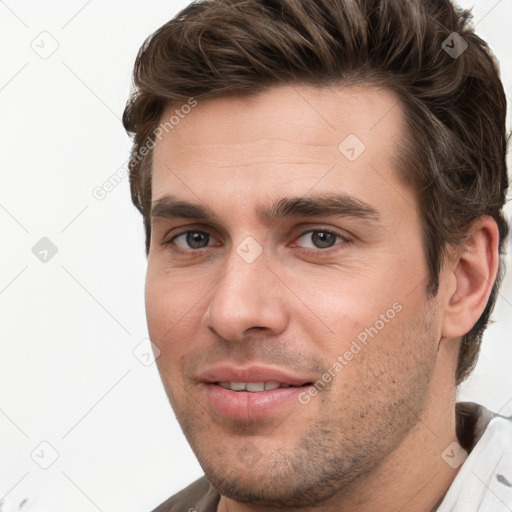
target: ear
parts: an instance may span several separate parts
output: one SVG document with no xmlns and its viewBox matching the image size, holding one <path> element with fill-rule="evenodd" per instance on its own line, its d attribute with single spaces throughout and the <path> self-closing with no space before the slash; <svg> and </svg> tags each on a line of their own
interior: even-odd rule
<svg viewBox="0 0 512 512">
<path fill-rule="evenodd" d="M 446 273 L 445 278 L 451 283 L 446 296 L 442 332 L 443 338 L 457 338 L 469 332 L 484 311 L 497 276 L 499 265 L 499 231 L 495 221 L 492 217 L 486 216 L 478 219 L 473 223 L 469 237 L 461 247 L 454 248 L 454 253 L 448 258 L 442 273 Z"/>
</svg>

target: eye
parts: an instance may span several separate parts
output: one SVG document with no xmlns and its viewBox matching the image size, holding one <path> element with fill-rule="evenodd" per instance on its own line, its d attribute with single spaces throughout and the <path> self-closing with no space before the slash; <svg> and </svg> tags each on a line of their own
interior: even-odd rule
<svg viewBox="0 0 512 512">
<path fill-rule="evenodd" d="M 340 235 L 326 230 L 312 230 L 305 233 L 296 239 L 295 244 L 307 249 L 327 249 L 334 246 L 338 243 L 346 241 L 346 239 Z"/>
<path fill-rule="evenodd" d="M 210 243 L 214 240 L 210 234 L 202 231 L 188 231 L 175 236 L 167 243 L 169 244 L 173 243 L 182 249 L 201 249 L 215 244 Z"/>
</svg>

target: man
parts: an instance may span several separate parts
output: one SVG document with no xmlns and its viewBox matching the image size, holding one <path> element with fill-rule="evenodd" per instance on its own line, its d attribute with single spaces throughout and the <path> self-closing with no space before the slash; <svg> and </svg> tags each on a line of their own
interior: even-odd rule
<svg viewBox="0 0 512 512">
<path fill-rule="evenodd" d="M 482 336 L 498 292 L 500 252 L 509 229 L 502 211 L 507 191 L 505 97 L 493 55 L 469 26 L 469 14 L 457 11 L 448 0 L 207 0 L 189 6 L 145 41 L 133 71 L 135 87 L 124 114 L 125 128 L 135 136 L 130 165 L 132 197 L 144 220 L 148 258 L 146 305 L 150 337 L 160 353 L 157 362 L 162 381 L 180 424 L 206 475 L 163 504 L 155 511 L 266 511 L 282 509 L 316 511 L 512 511 L 512 426 L 510 420 L 471 403 L 456 404 L 456 388 L 474 368 Z"/>
</svg>

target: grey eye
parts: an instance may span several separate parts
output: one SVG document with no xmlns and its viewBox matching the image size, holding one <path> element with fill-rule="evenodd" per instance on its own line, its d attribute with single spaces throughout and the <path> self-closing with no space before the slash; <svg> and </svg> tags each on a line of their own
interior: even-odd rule
<svg viewBox="0 0 512 512">
<path fill-rule="evenodd" d="M 210 245 L 210 236 L 208 233 L 199 231 L 189 231 L 177 236 L 173 239 L 174 243 L 180 247 L 184 249 L 200 249 L 206 247 Z"/>
<path fill-rule="evenodd" d="M 336 242 L 337 236 L 333 234 L 328 232 L 318 231 L 313 231 L 312 234 L 311 239 L 315 246 L 319 248 L 327 248 L 333 246 Z"/>
<path fill-rule="evenodd" d="M 335 234 L 327 231 L 317 230 L 311 230 L 298 238 L 298 245 L 305 248 L 312 249 L 324 249 L 329 248 L 337 244 L 338 239 L 343 240 L 341 236 Z"/>
</svg>

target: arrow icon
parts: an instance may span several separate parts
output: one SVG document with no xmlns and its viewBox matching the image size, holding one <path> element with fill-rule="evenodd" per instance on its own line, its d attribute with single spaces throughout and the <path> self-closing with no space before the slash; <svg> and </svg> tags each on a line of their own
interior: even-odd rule
<svg viewBox="0 0 512 512">
<path fill-rule="evenodd" d="M 42 441 L 30 454 L 32 459 L 40 468 L 44 470 L 49 468 L 59 458 L 59 454 L 55 448 L 47 441 Z"/>
<path fill-rule="evenodd" d="M 345 158 L 351 162 L 353 162 L 358 159 L 361 154 L 365 151 L 366 147 L 363 141 L 358 137 L 354 134 L 350 134 L 339 144 L 338 148 Z"/>
<path fill-rule="evenodd" d="M 51 240 L 46 237 L 42 237 L 32 248 L 32 252 L 34 256 L 38 258 L 40 262 L 45 263 L 49 262 L 55 255 L 58 251 L 57 247 Z"/>
<path fill-rule="evenodd" d="M 258 462 L 261 458 L 261 452 L 252 443 L 248 443 L 241 448 L 238 453 L 239 458 L 244 465 L 250 468 L 254 467 Z"/>
<path fill-rule="evenodd" d="M 46 31 L 42 31 L 32 40 L 30 45 L 32 49 L 41 59 L 45 60 L 55 53 L 59 47 L 59 43 L 50 33 Z"/>
<path fill-rule="evenodd" d="M 468 47 L 468 42 L 456 32 L 452 32 L 442 43 L 442 49 L 447 53 L 454 59 L 458 58 Z"/>
<path fill-rule="evenodd" d="M 442 459 L 451 467 L 454 469 L 460 466 L 466 459 L 468 455 L 466 451 L 456 442 L 452 442 L 443 452 L 441 455 Z"/>
<path fill-rule="evenodd" d="M 251 263 L 255 261 L 259 257 L 263 251 L 262 247 L 254 238 L 250 237 L 246 237 L 237 247 L 236 251 L 239 256 L 247 263 Z"/>
<path fill-rule="evenodd" d="M 155 363 L 160 354 L 160 350 L 157 345 L 151 342 L 150 338 L 144 338 L 133 350 L 133 354 L 136 359 L 144 366 L 148 367 Z M 148 341 L 152 349 L 153 350 L 147 348 L 147 343 Z"/>
</svg>

